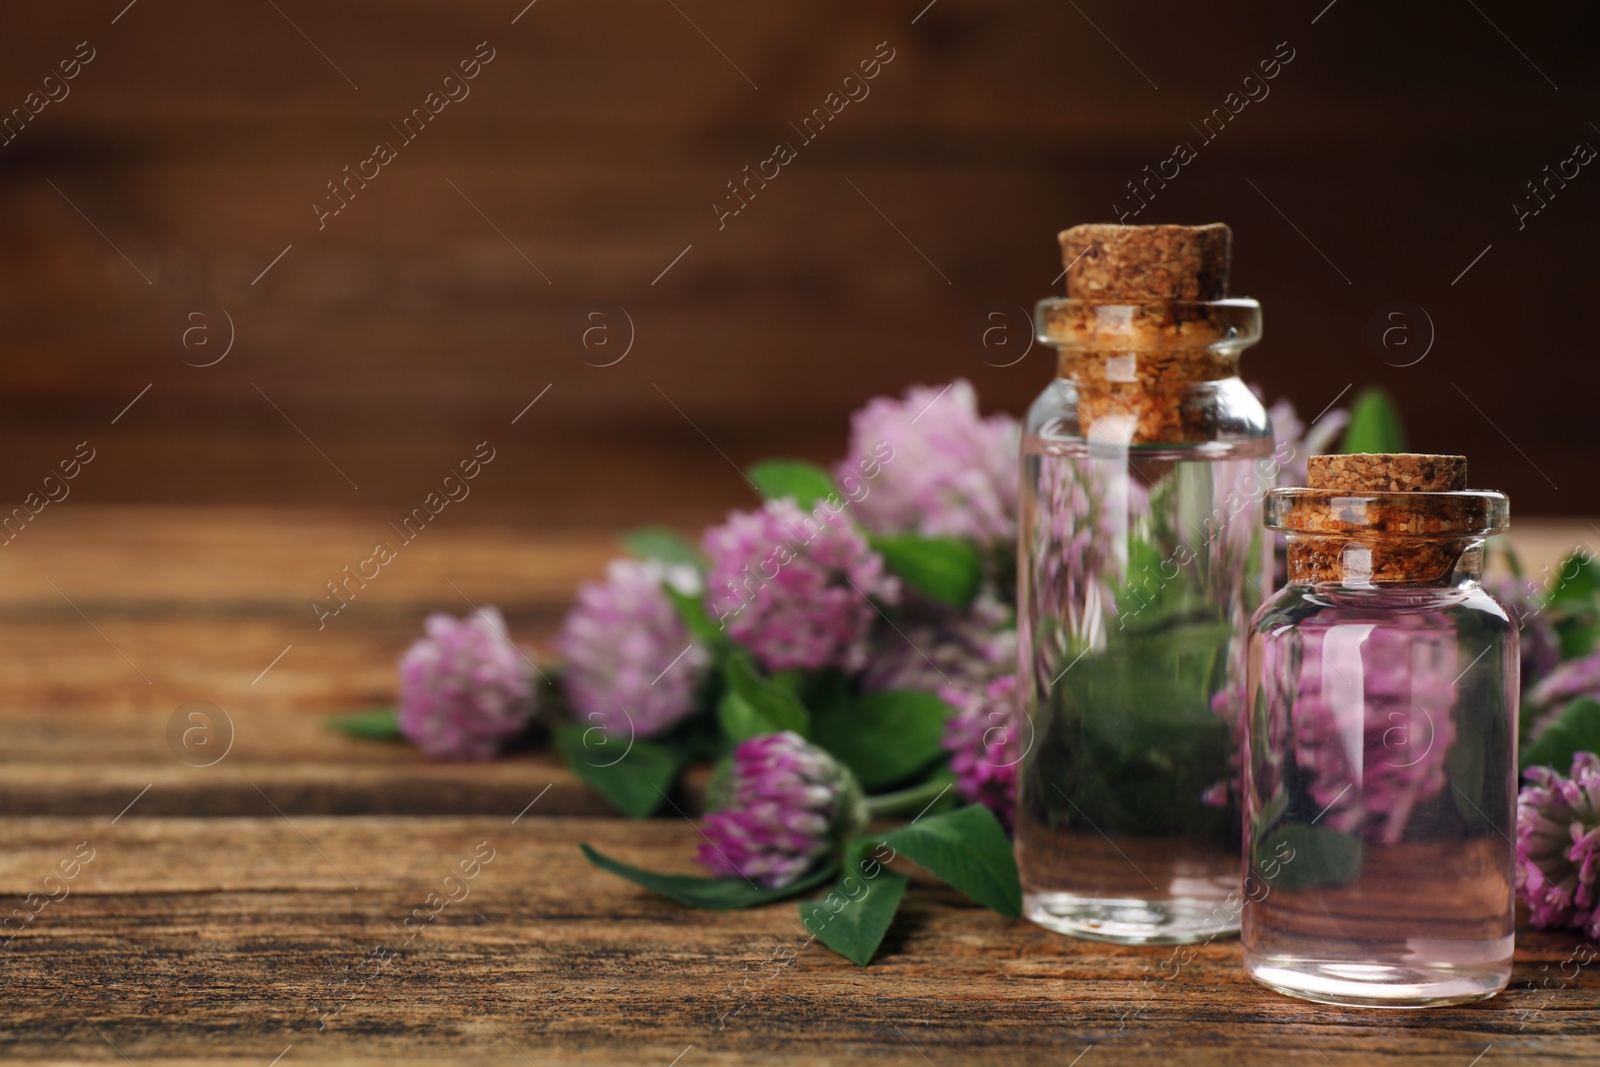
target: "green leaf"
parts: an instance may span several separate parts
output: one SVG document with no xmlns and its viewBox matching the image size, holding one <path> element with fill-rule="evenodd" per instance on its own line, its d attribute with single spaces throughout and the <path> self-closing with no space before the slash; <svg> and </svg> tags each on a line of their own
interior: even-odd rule
<svg viewBox="0 0 1600 1067">
<path fill-rule="evenodd" d="M 805 682 L 805 671 L 796 668 L 770 672 L 769 678 L 776 685 L 794 694 L 798 697 Z"/>
<path fill-rule="evenodd" d="M 809 509 L 830 496 L 837 496 L 837 490 L 832 477 L 826 470 L 815 464 L 798 460 L 770 460 L 753 464 L 746 472 L 766 500 L 792 498 L 800 508 Z"/>
<path fill-rule="evenodd" d="M 1600 752 L 1600 703 L 1585 697 L 1568 704 L 1559 715 L 1522 753 L 1521 768 L 1539 765 L 1551 767 L 1563 775 L 1570 771 L 1573 753 L 1580 751 Z"/>
<path fill-rule="evenodd" d="M 733 709 L 728 713 L 734 723 L 743 724 L 755 719 L 766 724 L 767 729 L 756 729 L 754 733 L 791 731 L 808 738 L 811 729 L 809 714 L 793 691 L 760 675 L 747 653 L 739 652 L 728 656 L 723 663 L 723 671 L 729 693 L 746 707 Z M 723 708 L 730 703 L 725 699 L 719 707 L 719 718 L 727 730 L 730 718 L 724 718 Z"/>
<path fill-rule="evenodd" d="M 666 798 L 685 762 L 684 755 L 669 746 L 642 740 L 633 740 L 607 735 L 597 727 L 586 728 L 569 722 L 556 730 L 556 747 L 567 767 L 620 813 L 631 818 L 642 818 L 653 814 Z"/>
<path fill-rule="evenodd" d="M 958 607 L 967 606 L 977 593 L 982 579 L 982 559 L 976 547 L 966 540 L 902 534 L 871 536 L 870 543 L 883 557 L 888 568 L 914 590 L 934 600 Z"/>
<path fill-rule="evenodd" d="M 1588 550 L 1580 548 L 1563 560 L 1553 578 L 1553 583 L 1543 600 L 1544 610 L 1558 637 L 1562 659 L 1577 658 L 1591 654 L 1600 644 L 1600 564 Z M 1524 678 L 1524 688 L 1540 679 Z"/>
<path fill-rule="evenodd" d="M 826 898 L 798 903 L 800 915 L 805 928 L 819 941 L 859 966 L 867 966 L 880 945 L 902 901 L 909 878 L 873 863 L 876 872 L 869 877 L 863 871 L 865 866 L 858 862 L 859 849 L 853 848 L 843 875 Z"/>
<path fill-rule="evenodd" d="M 1555 576 L 1555 584 L 1543 601 L 1547 607 L 1570 606 L 1592 607 L 1600 590 L 1600 563 L 1595 560 L 1593 554 L 1584 549 L 1578 549 L 1565 558 L 1560 565 Z"/>
<path fill-rule="evenodd" d="M 676 565 L 684 564 L 694 566 L 697 570 L 703 568 L 703 559 L 693 544 L 675 530 L 661 525 L 651 525 L 633 529 L 623 535 L 622 542 L 627 551 L 638 558 Z"/>
<path fill-rule="evenodd" d="M 716 708 L 718 721 L 724 735 L 730 743 L 736 745 L 752 737 L 769 733 L 778 732 L 779 728 L 761 714 L 747 701 L 737 693 L 730 690 L 724 693 Z"/>
<path fill-rule="evenodd" d="M 866 695 L 814 719 L 812 740 L 848 765 L 867 790 L 886 787 L 901 781 L 945 755 L 942 742 L 946 720 L 956 711 L 949 704 L 930 694 L 907 690 L 888 690 Z"/>
<path fill-rule="evenodd" d="M 329 716 L 324 722 L 328 728 L 351 737 L 368 740 L 397 741 L 405 739 L 399 729 L 396 711 L 392 708 L 376 708 L 364 712 Z"/>
<path fill-rule="evenodd" d="M 1351 405 L 1350 418 L 1340 446 L 1341 453 L 1393 453 L 1406 451 L 1406 437 L 1398 408 L 1390 395 L 1379 386 L 1369 386 L 1358 393 Z"/>
<path fill-rule="evenodd" d="M 1569 617 L 1554 620 L 1553 624 L 1559 640 L 1562 660 L 1585 657 L 1600 648 L 1600 620 Z M 1539 679 L 1528 679 L 1524 687 L 1530 686 Z"/>
<path fill-rule="evenodd" d="M 970 805 L 945 814 L 926 817 L 883 836 L 885 843 L 941 880 L 985 906 L 1011 918 L 1021 916 L 1021 887 L 1011 843 L 992 812 L 982 805 Z"/>
<path fill-rule="evenodd" d="M 1266 884 L 1271 891 L 1349 884 L 1360 875 L 1362 860 L 1362 842 L 1359 837 L 1324 826 L 1295 823 L 1284 825 L 1256 843 L 1250 875 Z"/>
<path fill-rule="evenodd" d="M 830 714 L 854 701 L 853 684 L 851 677 L 838 668 L 829 667 L 804 673 L 797 693 L 805 706 L 814 716 Z"/>
<path fill-rule="evenodd" d="M 713 910 L 730 910 L 750 907 L 788 898 L 825 882 L 837 872 L 837 865 L 829 862 L 808 873 L 790 885 L 774 889 L 757 886 L 742 878 L 709 879 L 691 876 L 672 875 L 649 871 L 624 864 L 605 856 L 585 843 L 579 845 L 588 860 L 595 866 L 686 905 Z"/>
<path fill-rule="evenodd" d="M 706 610 L 702 599 L 698 596 L 687 594 L 664 581 L 662 587 L 691 636 L 707 647 L 714 648 L 723 641 L 723 631 Z"/>
</svg>

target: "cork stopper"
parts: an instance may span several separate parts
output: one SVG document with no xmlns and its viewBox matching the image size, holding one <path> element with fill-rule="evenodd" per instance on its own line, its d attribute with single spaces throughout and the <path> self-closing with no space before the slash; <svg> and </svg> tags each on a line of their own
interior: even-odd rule
<svg viewBox="0 0 1600 1067">
<path fill-rule="evenodd" d="M 1040 301 L 1036 311 L 1039 338 L 1059 349 L 1058 375 L 1075 383 L 1078 432 L 1086 439 L 1126 445 L 1201 442 L 1213 439 L 1217 428 L 1210 405 L 1195 402 L 1196 385 L 1236 377 L 1240 352 L 1261 337 L 1260 308 L 1253 300 L 1225 300 L 1232 233 L 1223 223 L 1200 226 L 1085 224 L 1060 232 L 1068 295 Z"/>
<path fill-rule="evenodd" d="M 1231 248 L 1231 229 L 1222 223 L 1195 226 L 1157 225 L 1082 224 L 1060 232 L 1059 237 L 1066 273 L 1066 293 L 1070 299 L 1101 304 L 1138 304 L 1178 301 L 1215 301 L 1226 297 Z"/>
<path fill-rule="evenodd" d="M 1297 584 L 1333 583 L 1352 587 L 1383 583 L 1435 584 L 1449 582 L 1467 553 L 1481 553 L 1482 538 L 1505 530 L 1509 521 L 1507 500 L 1502 493 L 1467 490 L 1465 456 L 1400 453 L 1311 456 L 1308 460 L 1307 488 L 1278 488 L 1267 494 L 1266 525 L 1289 534 L 1288 559 L 1290 581 Z"/>
<path fill-rule="evenodd" d="M 1350 492 L 1458 492 L 1467 488 L 1466 460 L 1465 456 L 1406 453 L 1363 453 L 1346 455 L 1321 455 L 1308 458 L 1307 487 L 1313 489 L 1340 490 Z"/>
</svg>

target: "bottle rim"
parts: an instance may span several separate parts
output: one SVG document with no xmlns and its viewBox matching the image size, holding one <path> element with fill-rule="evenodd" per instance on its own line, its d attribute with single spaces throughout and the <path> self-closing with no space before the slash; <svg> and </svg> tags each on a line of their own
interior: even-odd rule
<svg viewBox="0 0 1600 1067">
<path fill-rule="evenodd" d="M 1135 303 L 1106 303 L 1051 296 L 1035 304 L 1035 329 L 1038 342 L 1066 351 L 1118 352 L 1183 351 L 1218 351 L 1232 354 L 1257 343 L 1262 337 L 1261 305 L 1253 298 L 1233 297 L 1210 301 L 1178 301 Z"/>
<path fill-rule="evenodd" d="M 1364 534 L 1386 539 L 1421 540 L 1451 540 L 1486 536 L 1503 532 L 1509 525 L 1509 501 L 1504 493 L 1486 490 L 1466 490 L 1442 492 L 1397 492 L 1333 490 L 1286 487 L 1269 490 L 1266 497 L 1264 522 L 1268 528 L 1294 536 L 1332 536 Z"/>
</svg>

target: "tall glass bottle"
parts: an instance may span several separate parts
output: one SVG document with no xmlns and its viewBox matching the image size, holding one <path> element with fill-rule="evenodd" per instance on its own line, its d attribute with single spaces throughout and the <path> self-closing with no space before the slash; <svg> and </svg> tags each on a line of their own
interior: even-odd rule
<svg viewBox="0 0 1600 1067">
<path fill-rule="evenodd" d="M 1261 337 L 1259 304 L 1225 297 L 1231 235 L 1227 227 L 1088 225 L 1061 233 L 1068 296 L 1039 302 L 1038 337 L 1059 350 L 1058 374 L 1033 404 L 1024 427 L 1019 572 L 1020 689 L 1033 733 L 1020 778 L 1015 845 L 1028 917 L 1056 931 L 1133 944 L 1199 941 L 1237 930 L 1240 900 L 1237 732 L 1245 672 L 1244 631 L 1266 580 L 1270 548 L 1260 523 L 1262 497 L 1277 475 L 1268 415 L 1238 375 L 1240 353 Z"/>
<path fill-rule="evenodd" d="M 1405 1007 L 1454 1003 L 1492 996 L 1509 981 L 1513 950 L 1517 711 L 1519 667 L 1517 624 L 1480 586 L 1484 538 L 1507 526 L 1507 499 L 1499 493 L 1466 491 L 1465 459 L 1450 456 L 1360 455 L 1311 458 L 1306 488 L 1275 489 L 1268 497 L 1266 522 L 1289 536 L 1289 584 L 1258 610 L 1250 646 L 1245 855 L 1249 868 L 1243 926 L 1245 969 L 1255 980 L 1292 995 L 1330 1003 Z"/>
</svg>

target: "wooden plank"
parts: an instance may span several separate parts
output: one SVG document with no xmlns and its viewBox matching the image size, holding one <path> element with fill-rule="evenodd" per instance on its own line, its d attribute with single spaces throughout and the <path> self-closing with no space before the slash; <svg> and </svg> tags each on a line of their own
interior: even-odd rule
<svg viewBox="0 0 1600 1067">
<path fill-rule="evenodd" d="M 0 547 L 0 613 L 45 617 L 76 614 L 51 581 L 87 612 L 146 618 L 177 614 L 242 618 L 289 615 L 305 620 L 304 634 L 336 635 L 355 616 L 384 617 L 430 610 L 470 611 L 470 602 L 494 603 L 511 612 L 563 611 L 579 583 L 603 576 L 606 561 L 621 553 L 620 532 L 613 528 L 551 529 L 533 525 L 474 521 L 477 495 L 497 472 L 492 464 L 466 487 L 474 492 L 445 508 L 407 542 L 393 524 L 405 519 L 408 511 L 325 511 L 253 508 L 109 508 L 81 505 L 71 499 L 46 508 L 13 542 Z M 321 631 L 309 602 L 339 603 L 325 588 L 368 556 L 379 541 L 392 545 L 397 556 L 374 580 L 345 588 L 350 614 L 331 619 Z M 416 490 L 417 505 L 439 486 L 421 483 Z"/>
<path fill-rule="evenodd" d="M 354 740 L 326 729 L 325 717 L 395 702 L 395 658 L 419 632 L 420 605 L 367 615 L 320 635 L 280 604 L 267 604 L 268 617 L 229 614 L 227 605 L 201 606 L 187 616 L 142 615 L 114 605 L 88 606 L 95 628 L 80 617 L 12 615 L 0 624 L 10 655 L 0 658 L 0 736 L 0 813 L 87 814 L 120 806 L 147 787 L 150 810 L 169 814 L 260 815 L 277 807 L 285 812 L 446 814 L 515 812 L 548 785 L 541 812 L 606 815 L 610 809 L 548 752 L 524 753 L 488 763 L 432 763 L 407 744 Z M 513 633 L 546 639 L 554 615 L 512 612 Z M 198 722 L 208 748 L 186 748 L 181 735 Z M 677 801 L 690 811 L 697 805 L 698 785 Z M 206 718 L 187 717 L 195 701 Z"/>
<path fill-rule="evenodd" d="M 202 512 L 74 508 L 70 501 L 0 553 L 0 637 L 8 651 L 0 665 L 0 812 L 87 814 L 121 806 L 144 789 L 151 812 L 240 815 L 359 812 L 438 814 L 516 812 L 547 785 L 541 812 L 605 814 L 609 809 L 548 753 L 531 753 L 486 765 L 430 763 L 408 745 L 357 741 L 326 730 L 325 716 L 394 702 L 396 657 L 420 634 L 421 615 L 438 609 L 462 615 L 475 603 L 501 605 L 516 637 L 542 657 L 579 581 L 599 575 L 614 548 L 612 538 L 587 532 L 535 534 L 498 526 L 428 530 L 321 631 L 307 603 L 385 527 L 377 518 L 216 509 Z M 175 744 L 169 730 L 192 700 L 212 706 L 204 723 L 217 763 Z"/>
<path fill-rule="evenodd" d="M 876 964 L 863 970 L 808 942 L 793 903 L 728 914 L 685 909 L 589 867 L 575 846 L 585 840 L 625 861 L 689 871 L 698 834 L 681 820 L 639 825 L 610 820 L 405 818 L 185 820 L 148 817 L 137 806 L 119 820 L 5 818 L 0 887 L 16 904 L 77 848 L 94 850 L 68 889 L 0 950 L 12 994 L 0 1010 L 0 1044 L 9 1062 L 116 1058 L 109 1045 L 134 1062 L 267 1061 L 292 1046 L 284 1062 L 662 1063 L 824 1063 L 844 1059 L 895 1064 L 1067 1064 L 1086 1050 L 1095 1062 L 1226 1064 L 1245 1062 L 1464 1065 L 1485 1050 L 1529 1064 L 1573 1063 L 1600 1055 L 1600 986 L 1589 968 L 1540 988 L 1578 942 L 1567 935 L 1522 933 L 1512 988 L 1488 1003 L 1410 1013 L 1318 1007 L 1268 993 L 1242 976 L 1236 941 L 1210 943 L 1176 969 L 1169 949 L 1118 947 L 1060 937 L 1022 921 L 1004 920 L 919 876 Z M 427 924 L 400 925 L 434 893 L 458 897 Z M 446 887 L 444 877 L 492 849 L 475 878 Z"/>
</svg>

